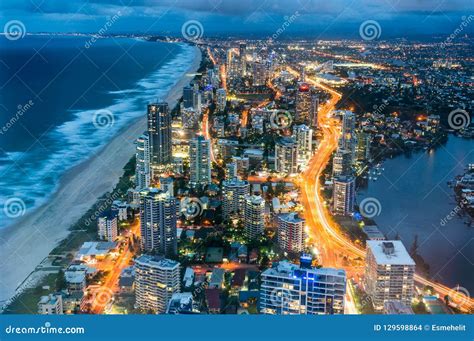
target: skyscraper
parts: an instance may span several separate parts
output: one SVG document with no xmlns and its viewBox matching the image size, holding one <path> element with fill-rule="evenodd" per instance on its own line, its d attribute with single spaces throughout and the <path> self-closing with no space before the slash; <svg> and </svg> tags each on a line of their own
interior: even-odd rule
<svg viewBox="0 0 474 341">
<path fill-rule="evenodd" d="M 348 111 L 343 111 L 342 124 L 341 128 L 342 132 L 339 145 L 341 149 L 349 150 L 353 154 L 352 161 L 354 161 L 355 153 L 356 142 L 355 135 L 355 124 L 356 120 L 353 112 L 346 110 Z"/>
<path fill-rule="evenodd" d="M 150 189 L 142 192 L 140 202 L 140 218 L 141 246 L 143 252 L 154 252 L 159 253 L 168 257 L 172 257 L 176 255 L 177 251 L 177 202 L 175 198 L 171 196 L 168 192 L 156 189 Z"/>
<path fill-rule="evenodd" d="M 226 104 L 226 90 L 222 88 L 218 89 L 217 88 L 216 95 L 217 99 L 216 100 L 217 106 L 217 110 L 218 112 L 222 112 L 225 110 Z"/>
<path fill-rule="evenodd" d="M 161 257 L 147 255 L 143 255 L 135 260 L 135 282 L 136 288 L 135 292 L 136 300 L 136 307 L 141 310 L 146 312 L 151 311 L 155 313 L 165 313 L 168 305 L 174 293 L 180 293 L 180 267 L 178 262 Z"/>
<path fill-rule="evenodd" d="M 338 149 L 333 159 L 333 168 L 332 175 L 333 177 L 348 176 L 352 175 L 352 153 L 349 151 L 342 149 Z"/>
<path fill-rule="evenodd" d="M 313 130 L 306 125 L 302 124 L 303 125 L 298 125 L 294 126 L 293 135 L 296 141 L 297 147 L 297 154 L 298 164 L 301 166 L 306 165 L 310 159 L 312 155 L 312 140 Z"/>
<path fill-rule="evenodd" d="M 357 139 L 356 150 L 355 161 L 362 161 L 369 160 L 370 158 L 370 136 L 369 134 L 362 131 L 360 131 L 356 133 L 356 141 Z"/>
<path fill-rule="evenodd" d="M 400 301 L 410 308 L 414 292 L 414 283 L 415 263 L 406 250 L 402 242 L 398 240 L 385 241 L 367 240 L 366 256 L 365 285 L 367 293 L 371 299 L 375 310 L 381 311 L 384 307 L 385 302 L 393 300 Z"/>
<path fill-rule="evenodd" d="M 355 194 L 355 178 L 352 176 L 340 176 L 333 179 L 334 184 L 333 191 L 333 210 L 334 214 L 339 215 L 345 216 L 350 214 L 354 212 Z"/>
<path fill-rule="evenodd" d="M 252 63 L 252 68 L 253 86 L 261 86 L 266 84 L 267 76 L 267 72 L 265 64 L 259 62 L 256 62 Z"/>
<path fill-rule="evenodd" d="M 211 183 L 211 164 L 210 149 L 211 147 L 210 140 L 205 139 L 203 135 L 199 135 L 190 140 L 190 146 L 189 152 L 190 162 L 190 182 L 191 186 L 203 186 L 207 185 Z"/>
<path fill-rule="evenodd" d="M 310 119 L 311 99 L 311 89 L 308 83 L 301 83 L 297 91 L 296 98 L 295 123 L 309 123 Z"/>
<path fill-rule="evenodd" d="M 150 161 L 150 148 L 149 137 L 148 133 L 145 133 L 137 139 L 136 148 L 136 167 L 135 184 L 137 189 L 139 190 L 150 187 L 151 174 Z"/>
<path fill-rule="evenodd" d="M 280 173 L 292 174 L 296 174 L 298 169 L 297 156 L 297 145 L 296 141 L 292 138 L 284 137 L 279 140 L 275 145 L 275 170 Z"/>
<path fill-rule="evenodd" d="M 309 124 L 311 128 L 316 129 L 318 126 L 318 115 L 319 101 L 319 97 L 316 93 L 312 93 L 311 95 L 310 112 L 310 120 Z"/>
<path fill-rule="evenodd" d="M 240 60 L 241 76 L 245 76 L 246 74 L 246 44 L 244 43 L 240 43 L 239 46 L 239 56 Z"/>
<path fill-rule="evenodd" d="M 278 243 L 281 250 L 288 252 L 302 252 L 304 249 L 304 244 L 306 236 L 305 229 L 305 220 L 300 217 L 297 213 L 293 212 L 291 213 L 278 215 Z"/>
<path fill-rule="evenodd" d="M 326 314 L 344 314 L 344 296 L 346 292 L 346 275 L 345 271 L 341 269 L 325 268 L 314 268 L 293 264 L 286 261 L 281 261 L 272 268 L 265 270 L 261 275 L 260 304 L 260 313 L 264 314 L 293 315 L 303 314 L 307 315 Z"/>
<path fill-rule="evenodd" d="M 151 155 L 151 163 L 153 170 L 159 172 L 171 164 L 172 160 L 171 124 L 171 114 L 169 111 L 168 104 L 164 102 L 151 104 L 148 105 L 148 131 Z"/>
<path fill-rule="evenodd" d="M 183 88 L 183 107 L 186 108 L 194 108 L 193 104 L 194 94 L 194 89 L 190 86 L 188 85 Z"/>
<path fill-rule="evenodd" d="M 245 197 L 244 206 L 244 225 L 246 234 L 248 238 L 253 239 L 257 238 L 264 234 L 264 226 L 265 200 L 261 196 L 253 195 L 249 195 Z"/>
<path fill-rule="evenodd" d="M 243 217 L 245 197 L 249 194 L 250 184 L 246 181 L 237 179 L 236 177 L 232 179 L 223 181 L 222 185 L 223 199 L 223 215 L 224 219 L 229 219 L 233 214 L 237 214 Z"/>
</svg>

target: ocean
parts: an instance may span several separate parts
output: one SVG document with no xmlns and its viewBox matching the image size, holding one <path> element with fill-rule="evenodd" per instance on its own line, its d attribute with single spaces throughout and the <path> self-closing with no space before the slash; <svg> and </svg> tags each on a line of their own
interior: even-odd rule
<svg viewBox="0 0 474 341">
<path fill-rule="evenodd" d="M 122 129 L 139 117 L 146 114 L 146 103 L 164 98 L 166 94 L 188 69 L 195 56 L 195 50 L 190 45 L 149 41 L 127 38 L 106 38 L 91 42 L 90 37 L 58 36 L 26 36 L 16 42 L 0 37 L 0 209 L 0 229 L 10 225 L 18 218 L 44 203 L 55 191 L 63 174 L 72 167 L 92 156 Z"/>
</svg>

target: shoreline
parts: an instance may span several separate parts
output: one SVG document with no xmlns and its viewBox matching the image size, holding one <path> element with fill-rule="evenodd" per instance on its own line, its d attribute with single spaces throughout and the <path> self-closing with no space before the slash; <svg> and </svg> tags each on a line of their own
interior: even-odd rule
<svg viewBox="0 0 474 341">
<path fill-rule="evenodd" d="M 0 306 L 8 305 L 9 301 L 20 293 L 24 289 L 34 284 L 28 280 L 36 269 L 58 244 L 70 235 L 72 225 L 79 220 L 102 195 L 113 190 L 123 173 L 123 169 L 135 152 L 135 141 L 146 128 L 146 115 L 131 122 L 117 133 L 110 141 L 87 159 L 68 170 L 61 178 L 57 189 L 47 202 L 16 222 L 0 231 L 0 250 L 2 279 L 0 281 Z M 186 71 L 169 90 L 164 100 L 169 103 L 170 108 L 174 107 L 182 95 L 183 87 L 192 80 L 201 63 L 202 55 L 200 49 L 194 46 L 195 56 L 190 66 Z"/>
<path fill-rule="evenodd" d="M 427 274 L 427 277 L 431 279 L 452 287 L 459 285 L 470 290 L 471 282 L 463 277 L 463 272 L 458 270 L 453 272 L 448 275 L 446 273 L 449 269 L 446 264 L 452 265 L 451 269 L 456 269 L 460 266 L 455 262 L 463 261 L 462 257 L 457 258 L 449 254 L 437 252 L 436 258 L 430 249 L 438 243 L 437 247 L 441 249 L 440 244 L 443 240 L 453 240 L 461 245 L 463 244 L 463 238 L 471 238 L 468 234 L 471 227 L 467 226 L 464 220 L 468 216 L 463 216 L 455 214 L 459 203 L 455 201 L 451 203 L 449 196 L 441 202 L 446 206 L 441 208 L 437 206 L 434 210 L 437 214 L 441 216 L 440 220 L 434 219 L 434 216 L 430 216 L 428 223 L 413 222 L 413 219 L 409 219 L 407 224 L 406 218 L 410 216 L 411 212 L 404 210 L 402 215 L 404 224 L 425 227 L 425 229 L 409 230 L 407 229 L 397 230 L 386 228 L 392 226 L 398 226 L 395 222 L 387 223 L 385 218 L 378 216 L 371 218 L 385 237 L 390 238 L 396 232 L 403 242 L 408 251 L 413 244 L 414 237 L 426 235 L 429 236 L 421 240 L 421 244 L 418 249 L 416 255 L 422 262 L 421 264 L 415 259 Z M 362 198 L 379 198 L 378 191 L 382 189 L 374 184 L 371 190 L 369 185 L 363 189 L 362 195 L 358 194 L 357 199 L 358 203 Z M 415 160 L 415 158 L 431 154 L 429 150 L 416 150 L 407 160 Z M 455 143 L 452 138 L 458 139 L 458 141 L 468 141 L 470 140 L 454 134 L 448 134 L 448 138 L 444 144 L 445 147 L 450 142 Z M 390 158 L 381 160 L 382 163 L 389 162 L 399 163 L 403 161 L 403 153 Z M 438 185 L 447 186 L 449 177 L 444 176 Z M 443 228 L 449 228 L 441 238 L 439 238 L 440 232 L 435 232 L 439 229 L 444 232 Z M 435 147 L 433 156 L 438 155 L 443 149 Z M 380 210 L 390 210 L 390 207 L 395 205 L 382 205 Z M 435 230 L 427 230 L 426 226 L 434 226 Z M 394 214 L 392 210 L 387 216 Z M 456 193 L 452 192 L 453 199 Z M 463 254 L 459 252 L 457 256 Z M 405 208 L 399 207 L 400 210 Z M 430 195 L 434 195 L 430 191 Z"/>
</svg>

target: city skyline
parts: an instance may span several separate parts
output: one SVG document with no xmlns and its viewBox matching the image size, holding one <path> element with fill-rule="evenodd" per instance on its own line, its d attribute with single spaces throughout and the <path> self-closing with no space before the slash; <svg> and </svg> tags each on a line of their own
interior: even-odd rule
<svg viewBox="0 0 474 341">
<path fill-rule="evenodd" d="M 474 111 L 473 5 L 466 2 L 353 1 L 339 0 L 327 4 L 319 0 L 226 2 L 218 0 L 186 1 L 73 1 L 69 2 L 17 3 L 8 0 L 0 5 L 0 13 L 9 12 L 0 40 L 6 51 L 0 58 L 1 111 L 0 130 L 0 271 L 5 274 L 0 282 L 0 311 L 4 316 L 16 314 L 65 315 L 215 315 L 371 315 L 413 315 L 416 331 L 434 331 L 431 321 L 440 314 L 455 318 L 474 314 L 473 244 L 474 238 Z"/>
<path fill-rule="evenodd" d="M 359 26 L 363 21 L 372 20 L 378 21 L 383 29 L 383 38 L 424 37 L 449 34 L 463 21 L 466 14 L 473 10 L 473 5 L 465 1 L 419 1 L 415 3 L 411 1 L 370 1 L 358 2 L 343 0 L 329 3 L 318 0 L 302 0 L 288 3 L 284 1 L 263 1 L 245 0 L 245 4 L 217 0 L 187 1 L 141 1 L 135 2 L 111 1 L 103 2 L 97 1 L 83 2 L 78 0 L 64 4 L 60 2 L 22 3 L 15 1 L 4 1 L 0 7 L 0 13 L 7 13 L 24 24 L 27 32 L 77 32 L 92 33 L 102 28 L 104 24 L 112 19 L 115 24 L 106 26 L 108 33 L 151 34 L 180 36 L 183 23 L 190 20 L 198 20 L 204 28 L 205 36 L 212 37 L 221 37 L 225 35 L 244 37 L 264 38 L 271 35 L 287 22 L 290 17 L 295 16 L 290 25 L 285 25 L 285 30 L 279 38 L 283 39 L 295 37 L 340 38 L 357 39 Z M 474 28 L 466 27 L 466 33 L 472 34 Z"/>
</svg>

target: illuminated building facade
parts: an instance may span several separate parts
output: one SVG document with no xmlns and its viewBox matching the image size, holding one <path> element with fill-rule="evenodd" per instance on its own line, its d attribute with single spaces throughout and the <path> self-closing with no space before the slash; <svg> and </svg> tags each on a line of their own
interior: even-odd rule
<svg viewBox="0 0 474 341">
<path fill-rule="evenodd" d="M 346 291 L 346 275 L 345 271 L 341 269 L 325 268 L 313 268 L 310 266 L 300 266 L 285 261 L 281 261 L 274 267 L 266 270 L 261 274 L 260 305 L 260 313 L 265 314 L 292 315 L 340 314 L 344 314 L 344 298 Z"/>
</svg>

